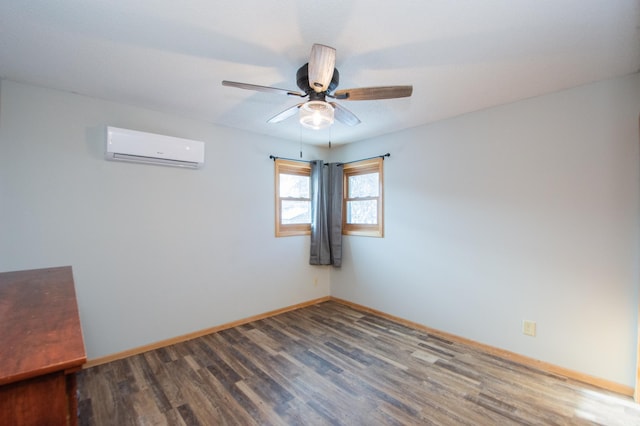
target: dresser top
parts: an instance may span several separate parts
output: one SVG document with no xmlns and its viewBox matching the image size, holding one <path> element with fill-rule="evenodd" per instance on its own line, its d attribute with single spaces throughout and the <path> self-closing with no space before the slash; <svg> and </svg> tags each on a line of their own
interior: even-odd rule
<svg viewBox="0 0 640 426">
<path fill-rule="evenodd" d="M 72 370 L 80 367 L 86 360 L 86 356 L 76 298 L 72 270 L 70 266 L 0 273 L 0 385 L 58 371 Z"/>
</svg>

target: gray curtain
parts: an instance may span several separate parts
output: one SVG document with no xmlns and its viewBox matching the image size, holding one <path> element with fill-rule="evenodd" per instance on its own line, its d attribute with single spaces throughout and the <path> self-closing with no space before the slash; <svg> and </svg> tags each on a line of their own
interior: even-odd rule
<svg viewBox="0 0 640 426">
<path fill-rule="evenodd" d="M 311 161 L 311 216 L 310 265 L 333 265 L 337 267 L 341 266 L 342 254 L 342 234 L 343 166 L 339 163 L 332 163 L 324 164 L 322 160 Z"/>
</svg>

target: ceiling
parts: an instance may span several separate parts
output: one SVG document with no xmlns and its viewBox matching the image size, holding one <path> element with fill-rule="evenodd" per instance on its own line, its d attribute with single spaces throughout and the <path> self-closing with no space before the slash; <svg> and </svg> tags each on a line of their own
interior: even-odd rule
<svg viewBox="0 0 640 426">
<path fill-rule="evenodd" d="M 640 0 L 352 0 L 235 0 L 142 0 L 0 0 L 0 77 L 142 107 L 304 143 L 348 143 L 583 84 L 637 72 L 640 68 Z M 296 90 L 295 71 L 308 60 L 312 43 L 328 44 L 337 50 L 336 68 L 340 71 L 340 88 L 413 84 L 412 98 L 370 101 L 339 101 L 363 122 L 353 128 L 340 123 L 321 131 L 302 129 L 295 117 L 274 125 L 265 123 L 269 118 L 298 102 L 299 98 L 221 86 L 223 79 Z"/>
</svg>

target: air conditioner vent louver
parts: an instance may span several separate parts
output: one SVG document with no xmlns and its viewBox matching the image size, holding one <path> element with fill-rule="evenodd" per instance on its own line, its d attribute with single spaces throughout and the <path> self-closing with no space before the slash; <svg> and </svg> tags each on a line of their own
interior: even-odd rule
<svg viewBox="0 0 640 426">
<path fill-rule="evenodd" d="M 106 146 L 105 159 L 115 161 L 121 161 L 188 168 L 200 168 L 204 163 L 204 146 L 203 142 L 113 127 L 108 126 L 106 134 Z"/>
</svg>

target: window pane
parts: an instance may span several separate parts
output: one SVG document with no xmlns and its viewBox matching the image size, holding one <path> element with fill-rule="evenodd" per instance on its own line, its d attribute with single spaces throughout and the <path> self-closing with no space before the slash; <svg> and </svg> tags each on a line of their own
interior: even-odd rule
<svg viewBox="0 0 640 426">
<path fill-rule="evenodd" d="M 362 201 L 347 201 L 346 222 L 350 224 L 377 224 L 377 200 L 366 200 Z"/>
<path fill-rule="evenodd" d="M 292 201 L 282 200 L 281 209 L 281 224 L 304 224 L 311 223 L 311 210 L 309 201 Z"/>
<path fill-rule="evenodd" d="M 288 174 L 281 174 L 279 176 L 280 197 L 305 198 L 310 198 L 310 179 L 308 176 L 304 176 Z"/>
<path fill-rule="evenodd" d="M 349 176 L 348 185 L 348 198 L 367 197 L 377 197 L 379 190 L 379 172 L 363 174 Z"/>
</svg>

